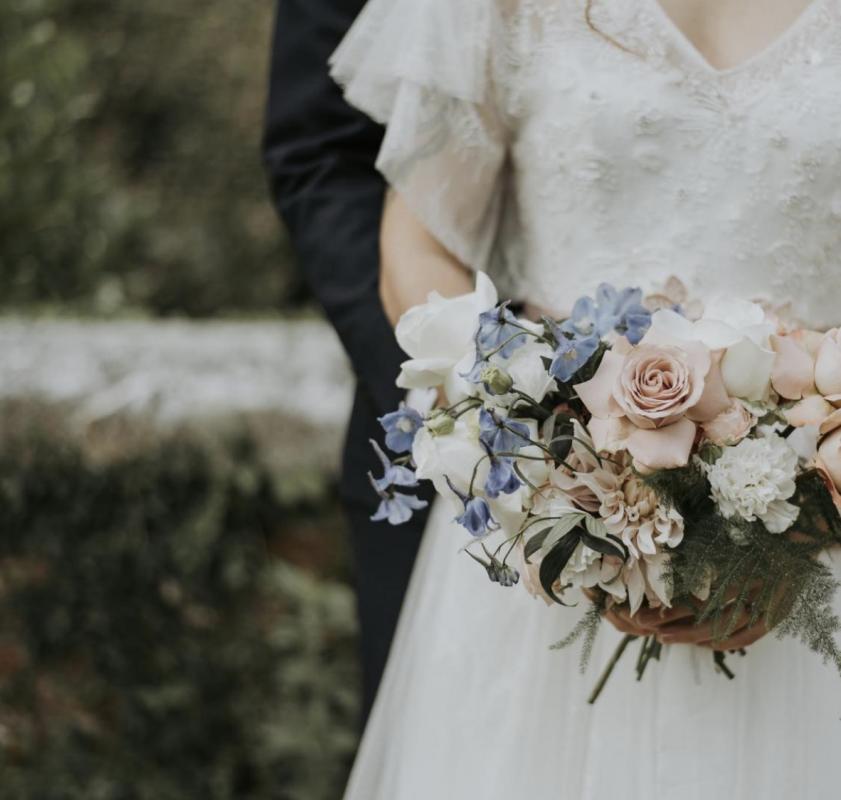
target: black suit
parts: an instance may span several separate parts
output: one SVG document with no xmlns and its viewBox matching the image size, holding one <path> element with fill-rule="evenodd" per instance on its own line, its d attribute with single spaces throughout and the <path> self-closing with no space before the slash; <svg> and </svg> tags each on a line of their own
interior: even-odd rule
<svg viewBox="0 0 841 800">
<path fill-rule="evenodd" d="M 276 206 L 287 227 L 308 283 L 336 328 L 359 380 L 346 444 L 341 491 L 350 518 L 362 639 L 365 715 L 376 692 L 425 520 L 424 513 L 399 530 L 368 519 L 378 503 L 366 479 L 367 470 L 380 471 L 367 440 L 383 437 L 375 417 L 396 408 L 403 395 L 393 384 L 403 355 L 397 345 L 378 296 L 379 229 L 385 185 L 374 164 L 384 131 L 343 100 L 340 90 L 329 77 L 327 60 L 364 4 L 363 0 L 278 0 L 264 147 L 264 157 Z"/>
</svg>

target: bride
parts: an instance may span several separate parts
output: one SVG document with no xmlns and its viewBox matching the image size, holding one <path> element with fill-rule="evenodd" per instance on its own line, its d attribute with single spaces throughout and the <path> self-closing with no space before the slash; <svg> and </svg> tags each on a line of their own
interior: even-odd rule
<svg viewBox="0 0 841 800">
<path fill-rule="evenodd" d="M 393 187 L 382 226 L 382 297 L 392 320 L 435 289 L 450 296 L 472 290 L 471 270 L 487 270 L 506 295 L 560 315 L 602 281 L 653 290 L 675 275 L 701 300 L 725 295 L 790 304 L 792 313 L 815 328 L 841 324 L 841 1 L 831 0 L 371 0 L 331 62 L 350 102 L 388 126 L 378 165 Z M 613 614 L 597 640 L 591 663 L 600 667 L 625 632 L 655 632 L 670 645 L 638 684 L 631 666 L 620 664 L 595 707 L 585 703 L 595 675 L 579 675 L 576 652 L 547 650 L 575 623 L 575 615 L 496 587 L 458 551 L 466 536 L 440 501 L 433 510 L 382 686 L 347 792 L 349 800 L 556 800 L 738 798 L 827 800 L 841 796 L 841 683 L 835 670 L 797 642 L 779 640 L 760 626 L 739 630 L 722 648 L 748 647 L 745 658 L 732 657 L 737 678 L 729 682 L 713 671 L 708 628 L 693 626 L 681 609 L 635 617 Z M 826 555 L 841 578 L 841 559 L 836 551 Z"/>
</svg>

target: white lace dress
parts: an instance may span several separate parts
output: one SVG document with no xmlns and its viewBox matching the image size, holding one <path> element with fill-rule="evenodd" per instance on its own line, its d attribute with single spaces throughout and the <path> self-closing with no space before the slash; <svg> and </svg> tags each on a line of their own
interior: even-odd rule
<svg viewBox="0 0 841 800">
<path fill-rule="evenodd" d="M 371 0 L 332 61 L 349 99 L 388 127 L 378 166 L 435 236 L 468 266 L 488 270 L 507 295 L 560 311 L 602 281 L 653 289 L 675 274 L 702 300 L 726 294 L 791 304 L 794 314 L 817 328 L 841 324 L 841 0 L 815 0 L 782 36 L 734 69 L 713 68 L 653 0 L 596 0 L 591 11 L 597 34 L 586 24 L 584 0 Z M 521 590 L 498 588 L 459 550 L 467 534 L 451 522 L 452 509 L 439 503 L 432 513 L 383 684 L 347 791 L 349 800 L 603 800 L 690 800 L 710 797 L 827 800 L 841 795 L 841 677 L 798 642 L 767 637 L 730 662 L 738 677 L 731 682 L 714 672 L 708 650 L 671 646 L 638 684 L 627 654 L 595 707 L 585 697 L 620 636 L 606 625 L 599 634 L 589 674 L 579 675 L 576 651 L 547 651 L 572 628 L 579 612 L 547 607 Z"/>
</svg>

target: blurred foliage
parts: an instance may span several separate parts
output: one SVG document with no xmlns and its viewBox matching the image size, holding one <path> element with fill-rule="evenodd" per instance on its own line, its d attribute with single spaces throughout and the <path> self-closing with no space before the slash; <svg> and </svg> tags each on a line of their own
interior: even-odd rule
<svg viewBox="0 0 841 800">
<path fill-rule="evenodd" d="M 4 0 L 0 5 L 0 98 L 0 307 L 45 306 L 108 314 L 127 309 L 144 309 L 157 314 L 209 315 L 224 312 L 266 312 L 294 301 L 298 284 L 268 199 L 259 152 L 273 0 L 143 0 Z"/>
<path fill-rule="evenodd" d="M 341 528 L 331 495 L 290 508 L 278 501 L 273 479 L 251 460 L 245 443 L 210 444 L 184 432 L 137 438 L 124 448 L 75 443 L 59 413 L 9 403 L 0 410 L 0 776 L 3 800 L 330 800 L 339 796 L 356 740 L 357 682 L 353 605 L 341 567 Z"/>
</svg>

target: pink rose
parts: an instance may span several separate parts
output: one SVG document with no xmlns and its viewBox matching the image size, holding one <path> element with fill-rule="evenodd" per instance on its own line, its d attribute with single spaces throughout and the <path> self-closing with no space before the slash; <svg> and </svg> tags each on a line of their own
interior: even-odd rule
<svg viewBox="0 0 841 800">
<path fill-rule="evenodd" d="M 666 346 L 640 345 L 625 358 L 620 374 L 613 390 L 613 397 L 625 414 L 637 427 L 651 429 L 665 426 L 676 422 L 698 403 L 704 391 L 704 379 L 710 367 L 709 352 L 693 346 L 694 352 Z"/>
<path fill-rule="evenodd" d="M 841 429 L 836 429 L 819 445 L 816 466 L 828 478 L 827 485 L 837 507 L 841 508 Z"/>
<path fill-rule="evenodd" d="M 730 402 L 720 373 L 720 354 L 714 354 L 698 341 L 651 344 L 644 342 L 632 349 L 625 340 L 605 355 L 593 379 L 575 387 L 580 398 L 593 416 L 588 427 L 597 449 L 613 452 L 624 449 L 631 453 L 638 468 L 648 470 L 681 467 L 688 462 L 697 431 L 696 423 L 711 421 L 730 406 Z"/>
<path fill-rule="evenodd" d="M 712 443 L 721 446 L 731 446 L 736 444 L 748 435 L 756 422 L 756 418 L 737 400 L 732 400 L 729 408 L 721 413 L 711 421 L 703 423 L 702 427 L 705 435 Z"/>
<path fill-rule="evenodd" d="M 786 336 L 772 336 L 771 343 L 776 355 L 772 375 L 772 386 L 782 398 L 798 401 L 784 412 L 787 420 L 793 426 L 823 425 L 841 403 L 841 330 L 834 329 L 824 334 L 802 329 Z"/>
<path fill-rule="evenodd" d="M 831 401 L 835 399 L 841 399 L 841 329 L 836 328 L 826 333 L 819 347 L 815 361 L 815 384 L 819 392 L 825 397 Z"/>
<path fill-rule="evenodd" d="M 792 336 L 779 336 L 773 335 L 771 339 L 771 345 L 775 355 L 771 378 L 773 388 L 781 397 L 791 400 L 799 400 L 804 397 L 815 393 L 815 359 L 806 347 L 803 342 Z"/>
</svg>

